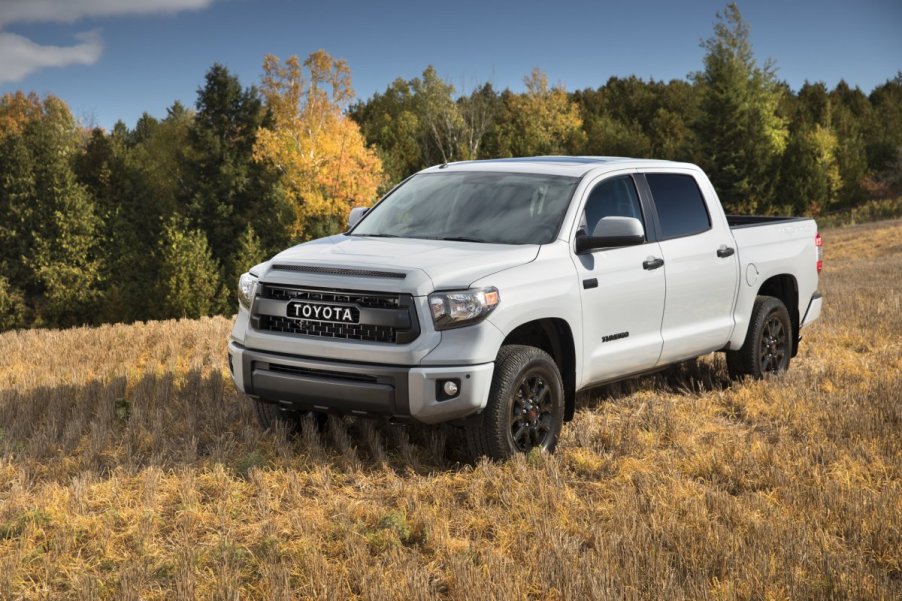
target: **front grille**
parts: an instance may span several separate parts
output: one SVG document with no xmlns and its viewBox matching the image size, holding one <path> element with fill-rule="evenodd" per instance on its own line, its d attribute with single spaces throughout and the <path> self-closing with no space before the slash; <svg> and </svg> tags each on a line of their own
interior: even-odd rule
<svg viewBox="0 0 902 601">
<path fill-rule="evenodd" d="M 330 291 L 315 289 L 302 289 L 265 285 L 263 290 L 264 298 L 270 298 L 278 300 L 292 300 L 329 302 L 338 303 L 350 303 L 369 308 L 398 309 L 400 304 L 399 295 L 384 295 L 368 293 L 353 292 Z"/>
<path fill-rule="evenodd" d="M 273 314 L 256 314 L 252 317 L 254 326 L 258 330 L 292 335 L 394 344 L 404 344 L 412 341 L 420 334 L 412 295 L 294 287 L 268 284 L 262 284 L 260 292 L 261 298 L 279 301 L 302 301 L 329 304 L 350 305 L 362 309 L 359 323 L 344 323 L 308 320 Z M 366 323 L 366 309 L 393 311 L 389 315 L 408 315 L 397 323 L 404 323 L 406 327 Z"/>
<path fill-rule="evenodd" d="M 358 324 L 345 324 L 310 321 L 276 316 L 262 315 L 260 319 L 261 329 L 271 331 L 300 335 L 336 338 L 341 339 L 388 343 L 395 343 L 395 328 L 388 326 L 381 326 Z"/>
</svg>

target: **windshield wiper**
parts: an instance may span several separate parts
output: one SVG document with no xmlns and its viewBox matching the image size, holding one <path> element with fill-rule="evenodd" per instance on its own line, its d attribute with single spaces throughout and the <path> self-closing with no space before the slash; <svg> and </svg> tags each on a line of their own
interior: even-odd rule
<svg viewBox="0 0 902 601">
<path fill-rule="evenodd" d="M 391 234 L 379 233 L 377 234 L 349 234 L 352 236 L 369 237 L 392 238 L 397 238 L 401 236 Z"/>
<path fill-rule="evenodd" d="M 459 236 L 449 236 L 447 237 L 443 237 L 435 238 L 436 240 L 451 241 L 471 242 L 480 243 L 489 243 L 486 240 L 469 237 Z"/>
</svg>

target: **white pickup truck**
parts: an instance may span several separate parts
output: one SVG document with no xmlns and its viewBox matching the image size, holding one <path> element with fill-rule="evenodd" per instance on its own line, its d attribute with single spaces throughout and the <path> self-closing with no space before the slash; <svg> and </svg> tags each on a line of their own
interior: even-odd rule
<svg viewBox="0 0 902 601">
<path fill-rule="evenodd" d="M 822 258 L 821 240 L 813 219 L 726 216 L 707 176 L 695 164 L 602 157 L 539 157 L 453 163 L 425 169 L 399 184 L 371 209 L 353 209 L 347 232 L 297 245 L 252 268 L 239 282 L 239 312 L 228 344 L 229 364 L 237 387 L 253 399 L 264 428 L 281 419 L 295 426 L 303 415 L 332 413 L 381 416 L 431 423 L 450 422 L 463 426 L 473 454 L 502 459 L 537 447 L 553 451 L 563 423 L 572 417 L 577 390 L 652 371 L 711 352 L 725 351 L 730 375 L 758 377 L 785 370 L 798 349 L 801 329 L 820 316 L 822 300 L 817 290 Z"/>
</svg>

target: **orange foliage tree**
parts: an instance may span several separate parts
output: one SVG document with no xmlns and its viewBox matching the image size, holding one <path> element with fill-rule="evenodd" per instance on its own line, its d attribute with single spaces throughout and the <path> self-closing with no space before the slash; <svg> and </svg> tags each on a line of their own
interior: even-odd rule
<svg viewBox="0 0 902 601">
<path fill-rule="evenodd" d="M 508 105 L 512 116 L 513 133 L 509 136 L 513 156 L 528 156 L 546 154 L 565 154 L 575 148 L 579 148 L 584 142 L 583 124 L 579 106 L 570 99 L 565 89 L 561 86 L 549 87 L 548 76 L 537 67 L 524 79 L 526 93 L 510 96 Z"/>
<path fill-rule="evenodd" d="M 20 90 L 13 93 L 7 93 L 0 97 L 0 137 L 11 135 L 19 135 L 28 123 L 41 117 L 44 109 L 41 100 L 35 92 L 26 94 Z M 52 97 L 56 101 L 55 97 L 48 96 L 48 103 Z"/>
<path fill-rule="evenodd" d="M 296 55 L 282 62 L 276 56 L 266 55 L 263 66 L 262 93 L 272 116 L 271 124 L 259 131 L 254 150 L 254 159 L 272 164 L 280 173 L 280 182 L 295 209 L 296 217 L 293 236 L 306 239 L 322 234 L 322 223 L 328 223 L 332 228 L 342 225 L 352 205 L 368 204 L 375 198 L 383 176 L 381 162 L 373 149 L 367 147 L 357 124 L 345 115 L 345 110 L 353 98 L 350 70 L 345 61 L 333 58 L 322 49 L 313 53 L 301 64 Z"/>
</svg>

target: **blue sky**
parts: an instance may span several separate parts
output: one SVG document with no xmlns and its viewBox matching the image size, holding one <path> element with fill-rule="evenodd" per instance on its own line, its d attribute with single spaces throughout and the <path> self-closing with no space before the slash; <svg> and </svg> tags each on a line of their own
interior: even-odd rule
<svg viewBox="0 0 902 601">
<path fill-rule="evenodd" d="M 702 0 L 627 2 L 506 1 L 388 2 L 347 0 L 326 2 L 277 0 L 0 0 L 0 93 L 20 89 L 55 94 L 66 100 L 80 120 L 109 127 L 120 117 L 131 127 L 144 110 L 159 117 L 176 98 L 192 107 L 206 70 L 215 62 L 225 64 L 247 86 L 258 81 L 264 54 L 305 56 L 319 47 L 349 62 L 358 98 L 383 90 L 396 77 L 412 78 L 430 64 L 459 89 L 470 90 L 477 82 L 490 81 L 498 88 L 522 89 L 522 77 L 537 65 L 569 90 L 599 86 L 613 75 L 661 79 L 683 78 L 701 68 L 702 51 L 698 41 L 711 35 L 714 18 L 727 2 Z M 750 30 L 757 59 L 775 58 L 779 76 L 796 89 L 805 81 L 825 81 L 830 87 L 842 78 L 868 92 L 902 69 L 902 0 L 834 0 L 738 3 Z"/>
</svg>

